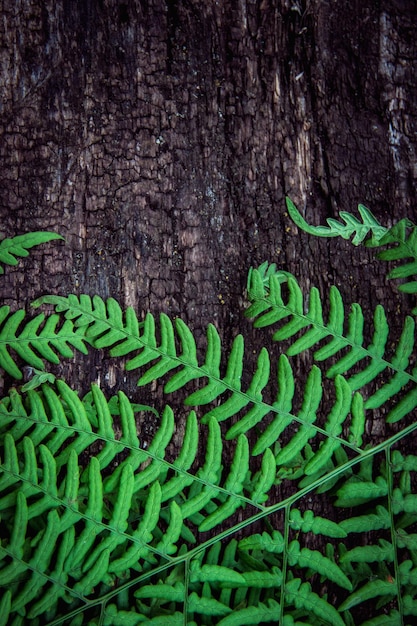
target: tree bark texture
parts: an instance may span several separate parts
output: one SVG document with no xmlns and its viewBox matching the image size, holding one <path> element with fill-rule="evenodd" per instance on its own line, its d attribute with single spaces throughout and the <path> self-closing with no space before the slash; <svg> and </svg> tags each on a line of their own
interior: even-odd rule
<svg viewBox="0 0 417 626">
<path fill-rule="evenodd" d="M 417 41 L 416 2 L 403 0 L 327 2 L 323 0 L 125 0 L 24 0 L 3 0 L 0 27 L 1 134 L 0 205 L 1 229 L 7 237 L 33 230 L 54 230 L 65 236 L 66 244 L 57 241 L 32 252 L 31 259 L 8 271 L 0 283 L 2 301 L 15 307 L 45 293 L 84 293 L 111 296 L 141 312 L 149 310 L 182 317 L 198 336 L 212 320 L 227 342 L 246 326 L 241 314 L 247 269 L 267 259 L 296 274 L 306 286 L 338 284 L 347 302 L 359 300 L 367 312 L 386 294 L 385 268 L 345 241 L 319 241 L 297 232 L 285 212 L 284 196 L 289 195 L 311 223 L 322 223 L 342 210 L 353 211 L 361 201 L 384 223 L 415 215 L 417 128 Z M 109 390 L 121 385 L 121 373 L 106 371 Z M 85 374 L 85 382 L 98 377 L 99 364 Z M 83 380 L 84 374 L 74 367 L 73 381 Z"/>
</svg>

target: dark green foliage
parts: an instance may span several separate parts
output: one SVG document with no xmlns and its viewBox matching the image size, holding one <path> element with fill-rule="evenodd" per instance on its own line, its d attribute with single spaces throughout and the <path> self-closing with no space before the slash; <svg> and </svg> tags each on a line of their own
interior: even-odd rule
<svg viewBox="0 0 417 626">
<path fill-rule="evenodd" d="M 358 208 L 362 221 L 347 212 L 339 212 L 345 224 L 343 224 L 332 218 L 327 219 L 328 226 L 311 226 L 304 219 L 291 200 L 287 198 L 286 202 L 288 211 L 296 225 L 307 233 L 322 237 L 341 237 L 348 240 L 353 234 L 352 243 L 358 245 L 363 242 L 367 247 L 386 248 L 377 254 L 377 258 L 387 261 L 401 261 L 406 263 L 396 267 L 386 275 L 391 279 L 400 279 L 404 282 L 399 284 L 399 290 L 411 294 L 417 294 L 417 225 L 407 218 L 401 220 L 389 228 L 383 227 L 367 208 L 360 204 Z M 411 313 L 417 314 L 417 306 Z"/>
<path fill-rule="evenodd" d="M 321 297 L 313 287 L 306 299 L 294 277 L 266 263 L 248 274 L 249 315 L 260 329 L 274 326 L 274 340 L 286 342 L 287 350 L 275 364 L 266 346 L 260 351 L 254 370 L 248 377 L 243 337 L 238 335 L 226 357 L 216 328 L 209 325 L 205 353 L 198 352 L 193 333 L 182 321 L 148 314 L 142 323 L 130 307 L 124 312 L 116 300 L 85 296 L 44 296 L 33 305 L 54 304 L 55 312 L 47 318 L 42 313 L 32 319 L 3 307 L 0 328 L 0 366 L 18 380 L 22 369 L 15 358 L 35 369 L 33 383 L 12 389 L 0 402 L 0 513 L 2 536 L 0 551 L 0 624 L 60 624 L 234 626 L 269 623 L 284 626 L 411 625 L 417 613 L 417 456 L 403 454 L 397 449 L 417 428 L 411 413 L 417 405 L 413 317 L 406 318 L 402 335 L 395 346 L 390 345 L 388 316 L 381 305 L 374 314 L 372 343 L 364 344 L 362 329 L 365 322 L 360 306 L 353 304 L 347 317 L 341 295 L 334 287 L 329 295 L 329 319 L 323 320 Z M 44 360 L 56 363 L 74 351 L 108 350 L 113 358 L 127 357 L 126 370 L 137 373 L 140 388 L 160 383 L 169 400 L 179 389 L 186 400 L 179 416 L 167 404 L 160 417 L 153 407 L 133 402 L 122 392 L 108 399 L 96 384 L 85 397 L 44 371 Z M 363 224 L 344 214 L 345 227 L 329 223 L 330 232 L 364 242 L 371 231 L 374 246 L 396 230 L 383 229 L 362 206 Z M 388 422 L 399 421 L 396 431 L 384 441 L 374 442 L 366 433 L 368 412 L 378 407 L 386 410 Z M 315 362 L 303 380 L 294 374 L 293 356 L 313 351 Z M 150 411 L 159 424 L 151 440 L 141 440 L 140 433 Z M 285 482 L 289 498 L 279 499 L 279 486 Z"/>
</svg>

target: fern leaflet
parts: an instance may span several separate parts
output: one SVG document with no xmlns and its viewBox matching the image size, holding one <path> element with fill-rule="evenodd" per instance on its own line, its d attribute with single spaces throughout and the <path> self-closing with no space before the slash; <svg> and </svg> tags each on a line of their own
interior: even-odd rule
<svg viewBox="0 0 417 626">
<path fill-rule="evenodd" d="M 12 266 L 17 265 L 18 261 L 17 257 L 27 257 L 29 254 L 27 250 L 37 245 L 57 239 L 65 239 L 58 234 L 51 232 L 31 232 L 26 234 L 16 236 L 12 238 L 5 238 L 0 241 L 0 263 L 6 264 Z M 4 274 L 4 269 L 0 264 L 0 274 Z"/>
</svg>

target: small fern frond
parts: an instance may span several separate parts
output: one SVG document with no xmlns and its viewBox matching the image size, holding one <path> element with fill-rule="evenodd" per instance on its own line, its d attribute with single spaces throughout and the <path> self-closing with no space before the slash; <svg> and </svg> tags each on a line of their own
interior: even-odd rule
<svg viewBox="0 0 417 626">
<path fill-rule="evenodd" d="M 0 367 L 16 379 L 22 379 L 22 373 L 13 356 L 13 352 L 30 366 L 39 370 L 44 370 L 43 358 L 52 363 L 60 363 L 59 355 L 65 358 L 73 358 L 73 348 L 87 355 L 83 327 L 75 328 L 70 320 L 65 320 L 63 324 L 59 326 L 61 318 L 57 313 L 46 318 L 43 312 L 25 323 L 26 312 L 22 309 L 10 314 L 10 307 L 3 305 L 0 309 Z"/>
<path fill-rule="evenodd" d="M 29 254 L 28 249 L 40 244 L 57 239 L 65 239 L 57 233 L 47 232 L 31 232 L 26 234 L 16 236 L 12 238 L 5 238 L 0 241 L 0 262 L 7 265 L 14 266 L 18 264 L 18 259 L 15 257 L 27 257 Z M 0 264 L 0 274 L 4 274 L 4 269 Z"/>
<path fill-rule="evenodd" d="M 358 209 L 362 219 L 362 223 L 348 212 L 339 212 L 345 224 L 331 218 L 327 219 L 328 227 L 309 225 L 289 198 L 287 198 L 286 202 L 289 215 L 299 228 L 310 234 L 321 237 L 335 237 L 339 236 L 347 240 L 353 235 L 352 243 L 356 245 L 363 243 L 368 247 L 379 248 L 389 246 L 386 250 L 382 250 L 377 253 L 377 259 L 388 261 L 405 261 L 405 263 L 391 270 L 387 275 L 387 279 L 398 279 L 402 281 L 398 287 L 400 291 L 410 294 L 417 294 L 417 225 L 407 218 L 400 220 L 390 228 L 383 227 L 366 207 L 359 205 Z M 273 270 L 266 271 L 265 266 L 260 267 L 264 276 L 264 281 L 272 274 Z M 417 315 L 417 307 L 412 312 Z"/>
<path fill-rule="evenodd" d="M 315 361 L 321 362 L 337 358 L 326 374 L 330 379 L 342 374 L 346 377 L 354 366 L 361 365 L 361 370 L 346 379 L 352 391 L 361 390 L 383 373 L 389 374 L 390 379 L 366 399 L 365 408 L 378 408 L 392 399 L 396 401 L 387 418 L 390 422 L 398 421 L 417 406 L 416 372 L 409 367 L 414 345 L 414 320 L 410 317 L 406 318 L 401 337 L 392 356 L 386 355 L 389 329 L 383 306 L 379 305 L 375 309 L 373 338 L 369 345 L 364 344 L 363 326 L 364 318 L 360 305 L 353 303 L 347 320 L 341 294 L 335 286 L 330 289 L 328 322 L 323 319 L 322 304 L 318 291 L 313 287 L 308 295 L 308 302 L 294 276 L 285 277 L 288 296 L 284 297 L 281 272 L 269 275 L 269 284 L 265 286 L 262 274 L 252 269 L 248 293 L 251 303 L 244 315 L 255 319 L 254 327 L 263 328 L 280 323 L 279 329 L 274 332 L 273 339 L 277 341 L 291 340 L 292 344 L 287 350 L 288 356 L 294 356 L 314 348 Z M 398 399 L 405 385 L 410 383 L 413 387 Z"/>
<path fill-rule="evenodd" d="M 387 234 L 388 229 L 380 224 L 371 211 L 361 204 L 358 205 L 358 210 L 361 217 L 362 221 L 359 220 L 350 213 L 343 211 L 339 213 L 344 223 L 338 221 L 333 218 L 328 218 L 327 221 L 328 226 L 313 226 L 307 223 L 292 201 L 287 196 L 286 204 L 289 215 L 298 228 L 310 234 L 321 237 L 341 237 L 344 239 L 350 239 L 353 235 L 352 244 L 357 245 L 362 244 L 369 235 L 372 237 L 366 243 L 372 246 L 379 245 L 380 240 Z"/>
</svg>

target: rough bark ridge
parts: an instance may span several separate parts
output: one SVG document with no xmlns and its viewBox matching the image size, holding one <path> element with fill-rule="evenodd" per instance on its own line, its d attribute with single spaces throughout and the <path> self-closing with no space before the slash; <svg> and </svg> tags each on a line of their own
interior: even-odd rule
<svg viewBox="0 0 417 626">
<path fill-rule="evenodd" d="M 248 267 L 264 260 L 276 261 L 305 279 L 320 265 L 316 284 L 339 283 L 348 293 L 361 283 L 366 255 L 357 256 L 356 266 L 349 247 L 296 238 L 284 210 L 284 195 L 289 194 L 315 224 L 342 210 L 354 210 L 358 202 L 366 203 L 380 219 L 413 215 L 417 170 L 415 165 L 417 109 L 417 29 L 413 2 L 400 1 L 327 3 L 323 1 L 227 0 L 214 2 L 167 0 L 64 0 L 43 2 L 3 0 L 1 31 L 1 229 L 9 236 L 33 230 L 56 230 L 66 237 L 66 246 L 55 244 L 33 253 L 39 264 L 38 271 L 28 276 L 23 267 L 9 272 L 1 284 L 2 300 L 13 305 L 49 291 L 111 295 L 140 310 L 166 311 L 183 317 L 195 329 L 203 329 L 208 321 L 216 321 L 228 340 L 240 323 L 239 309 Z M 365 309 L 372 304 L 384 274 L 373 265 L 369 272 L 377 291 L 360 296 Z"/>
</svg>

